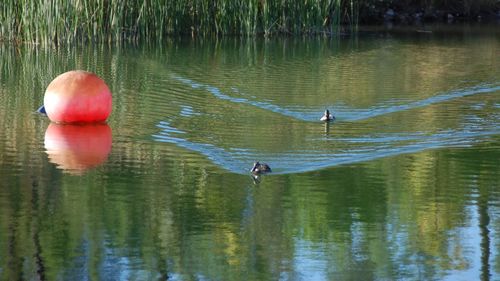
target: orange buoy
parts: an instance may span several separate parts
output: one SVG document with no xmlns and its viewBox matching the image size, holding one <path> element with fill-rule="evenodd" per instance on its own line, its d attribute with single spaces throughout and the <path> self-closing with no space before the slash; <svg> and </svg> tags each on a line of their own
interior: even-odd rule
<svg viewBox="0 0 500 281">
<path fill-rule="evenodd" d="M 105 162 L 107 159 L 112 147 L 112 132 L 110 127 L 106 124 L 85 124 L 81 125 L 63 124 L 50 123 L 45 133 L 44 143 L 45 149 L 50 161 L 65 171 L 72 174 L 81 174 L 88 169 L 95 167 Z"/>
<path fill-rule="evenodd" d="M 82 123 L 105 122 L 111 112 L 112 106 L 112 98 L 110 90 L 103 80 L 91 72 L 77 70 L 64 73 L 56 77 L 47 87 L 44 98 L 44 105 L 38 112 L 45 112 L 51 121 L 58 123 Z"/>
</svg>

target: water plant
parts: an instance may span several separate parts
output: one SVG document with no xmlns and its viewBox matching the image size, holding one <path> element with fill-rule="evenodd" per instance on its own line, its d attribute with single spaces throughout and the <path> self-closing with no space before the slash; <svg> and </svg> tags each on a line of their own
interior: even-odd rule
<svg viewBox="0 0 500 281">
<path fill-rule="evenodd" d="M 335 34 L 341 30 L 341 23 L 355 24 L 357 20 L 357 0 L 308 0 L 304 1 L 282 0 L 139 0 L 122 1 L 114 0 L 77 0 L 73 1 L 59 0 L 4 0 L 0 5 L 0 40 L 39 44 L 58 44 L 79 41 L 103 42 L 110 41 L 132 41 L 142 39 L 160 40 L 167 35 L 205 35 L 308 34 L 314 33 Z"/>
<path fill-rule="evenodd" d="M 125 0 L 4 0 L 0 2 L 0 41 L 12 41 L 35 44 L 57 44 L 73 42 L 116 42 L 146 40 L 161 41 L 165 36 L 176 35 L 207 36 L 236 35 L 250 36 L 262 34 L 266 36 L 281 34 L 289 35 L 308 34 L 318 34 L 333 35 L 348 31 L 355 31 L 359 22 L 383 20 L 384 13 L 389 9 L 400 11 L 410 17 L 423 11 L 431 12 L 430 17 L 444 17 L 449 13 L 466 19 L 483 14 L 495 16 L 500 10 L 500 3 L 496 0 L 459 0 L 455 1 L 437 0 L 430 1 L 416 0 L 403 0 L 399 1 L 387 0 L 249 0 Z"/>
</svg>

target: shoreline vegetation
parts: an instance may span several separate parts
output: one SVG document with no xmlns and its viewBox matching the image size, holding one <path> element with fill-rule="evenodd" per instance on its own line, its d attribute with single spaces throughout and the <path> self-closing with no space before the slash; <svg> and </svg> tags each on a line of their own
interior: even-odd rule
<svg viewBox="0 0 500 281">
<path fill-rule="evenodd" d="M 329 36 L 355 32 L 360 24 L 378 24 L 386 22 L 407 25 L 419 25 L 430 22 L 483 21 L 498 21 L 500 17 L 500 1 L 494 0 L 331 0 L 311 0 L 307 1 L 281 0 L 134 0 L 127 1 L 109 0 L 80 0 L 76 1 L 56 0 L 5 0 L 0 3 L 0 41 L 27 44 L 58 45 L 76 42 L 116 42 L 146 40 L 160 41 L 166 37 L 175 35 L 202 36 L 220 36 L 225 35 L 248 36 L 299 35 L 320 34 Z"/>
</svg>

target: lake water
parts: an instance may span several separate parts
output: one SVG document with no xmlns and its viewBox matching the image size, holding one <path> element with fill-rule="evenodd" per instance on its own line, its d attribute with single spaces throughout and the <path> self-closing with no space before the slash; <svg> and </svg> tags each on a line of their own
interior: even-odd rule
<svg viewBox="0 0 500 281">
<path fill-rule="evenodd" d="M 0 280 L 267 280 L 500 280 L 500 29 L 496 26 L 435 27 L 432 33 L 398 29 L 371 29 L 346 38 L 307 37 L 263 39 L 230 38 L 208 39 L 171 39 L 160 44 L 47 48 L 2 44 L 0 51 Z M 113 111 L 107 125 L 67 126 L 51 124 L 45 116 L 35 113 L 52 78 L 71 69 L 84 69 L 100 74 L 113 92 Z M 254 179 L 248 171 L 256 160 L 268 163 L 274 172 Z M 327 107 L 337 118 L 330 125 L 318 121 Z"/>
</svg>

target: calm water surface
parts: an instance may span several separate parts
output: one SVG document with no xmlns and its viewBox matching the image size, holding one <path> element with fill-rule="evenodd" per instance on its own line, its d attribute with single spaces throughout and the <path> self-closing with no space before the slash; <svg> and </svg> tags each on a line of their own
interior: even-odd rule
<svg viewBox="0 0 500 281">
<path fill-rule="evenodd" d="M 49 49 L 0 45 L 0 280 L 311 280 L 500 280 L 500 32 L 497 26 L 465 27 L 434 30 L 433 34 L 399 30 L 363 32 L 357 37 L 336 39 L 312 38 L 190 40 L 176 39 L 154 45 L 66 47 Z M 59 74 L 72 69 L 84 69 L 98 73 L 113 91 L 113 112 L 106 126 L 60 126 L 35 113 L 48 83 Z M 248 172 L 255 159 L 270 164 L 274 173 L 253 179 Z M 327 107 L 338 117 L 331 125 L 317 121 Z"/>
</svg>

